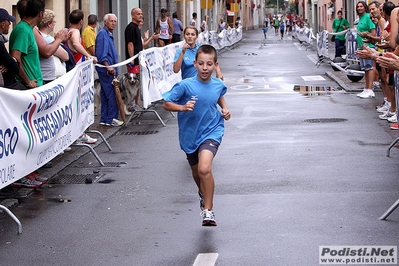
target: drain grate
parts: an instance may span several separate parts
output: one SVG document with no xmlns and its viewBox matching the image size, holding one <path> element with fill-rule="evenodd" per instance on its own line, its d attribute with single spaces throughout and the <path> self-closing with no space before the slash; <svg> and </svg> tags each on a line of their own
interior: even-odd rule
<svg viewBox="0 0 399 266">
<path fill-rule="evenodd" d="M 160 123 L 160 120 L 136 120 L 138 121 L 133 121 L 132 124 L 135 125 L 156 125 Z M 168 122 L 168 119 L 165 119 L 163 120 L 165 124 Z"/>
<path fill-rule="evenodd" d="M 314 123 L 328 123 L 343 122 L 347 121 L 347 119 L 339 118 L 319 118 L 315 119 L 307 119 L 303 120 L 303 122 Z"/>
<path fill-rule="evenodd" d="M 79 184 L 90 183 L 94 183 L 99 182 L 100 178 L 104 176 L 104 174 L 93 173 L 91 174 L 64 174 L 58 175 L 52 178 L 51 179 L 49 183 L 52 184 Z M 87 181 L 91 180 L 91 182 Z"/>
<path fill-rule="evenodd" d="M 140 135 L 150 135 L 158 133 L 158 131 L 120 131 L 116 133 L 118 134 L 116 135 L 137 135 L 135 136 Z"/>
<path fill-rule="evenodd" d="M 121 165 L 125 165 L 127 163 L 125 162 L 103 162 L 104 164 L 104 166 L 98 165 L 100 164 L 92 163 L 78 163 L 73 166 L 75 167 L 83 168 L 98 167 L 121 167 Z"/>
</svg>

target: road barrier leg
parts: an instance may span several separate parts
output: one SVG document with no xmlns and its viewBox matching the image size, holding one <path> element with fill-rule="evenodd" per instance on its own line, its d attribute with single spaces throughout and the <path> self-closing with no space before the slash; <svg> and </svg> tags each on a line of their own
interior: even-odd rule
<svg viewBox="0 0 399 266">
<path fill-rule="evenodd" d="M 89 144 L 83 143 L 74 143 L 70 145 L 76 146 L 87 147 L 92 153 L 98 161 L 102 167 L 103 166 L 105 165 L 101 159 L 95 151 Z"/>
<path fill-rule="evenodd" d="M 383 220 L 385 220 L 398 206 L 399 208 L 399 198 L 383 215 L 378 219 Z"/>
<path fill-rule="evenodd" d="M 14 221 L 17 224 L 18 228 L 18 234 L 22 234 L 22 225 L 18 218 L 12 213 L 9 209 L 2 205 L 0 205 L 0 209 L 4 210 Z"/>
<path fill-rule="evenodd" d="M 100 131 L 94 130 L 87 130 L 84 132 L 90 133 L 94 133 L 99 135 L 102 139 L 105 144 L 109 150 L 110 151 L 112 151 L 112 149 L 110 145 L 107 141 L 105 137 Z"/>
</svg>

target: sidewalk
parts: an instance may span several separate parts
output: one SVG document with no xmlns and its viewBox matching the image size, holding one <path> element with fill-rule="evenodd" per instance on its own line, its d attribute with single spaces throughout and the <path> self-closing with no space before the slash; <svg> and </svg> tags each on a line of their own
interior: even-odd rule
<svg viewBox="0 0 399 266">
<path fill-rule="evenodd" d="M 352 82 L 347 76 L 345 72 L 338 71 L 334 71 L 331 67 L 331 71 L 326 72 L 326 76 L 330 78 L 330 79 L 334 81 L 347 92 L 362 92 L 365 85 L 365 80 L 364 78 L 358 82 Z M 328 50 L 331 60 L 334 59 L 335 53 L 335 45 L 334 43 L 330 41 L 329 44 L 329 50 Z M 325 62 L 328 63 L 330 62 Z"/>
</svg>

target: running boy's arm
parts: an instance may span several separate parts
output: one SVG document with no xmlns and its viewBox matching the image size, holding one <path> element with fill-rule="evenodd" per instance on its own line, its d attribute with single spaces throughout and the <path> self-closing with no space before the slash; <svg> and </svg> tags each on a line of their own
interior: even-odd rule
<svg viewBox="0 0 399 266">
<path fill-rule="evenodd" d="M 225 120 L 229 120 L 231 116 L 231 115 L 227 107 L 227 105 L 225 101 L 224 96 L 221 96 L 218 101 L 218 105 L 222 108 L 222 115 Z"/>
<path fill-rule="evenodd" d="M 163 108 L 168 111 L 177 112 L 186 112 L 191 111 L 194 109 L 195 101 L 189 101 L 184 105 L 177 104 L 172 102 L 167 102 L 166 100 L 163 104 Z"/>
</svg>

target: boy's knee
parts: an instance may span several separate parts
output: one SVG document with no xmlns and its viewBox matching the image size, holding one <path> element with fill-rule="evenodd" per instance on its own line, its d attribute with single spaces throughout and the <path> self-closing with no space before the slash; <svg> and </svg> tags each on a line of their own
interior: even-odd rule
<svg viewBox="0 0 399 266">
<path fill-rule="evenodd" d="M 202 165 L 204 166 L 199 166 L 198 169 L 198 173 L 201 178 L 203 177 L 207 177 L 211 172 L 211 167 L 207 165 Z"/>
</svg>

